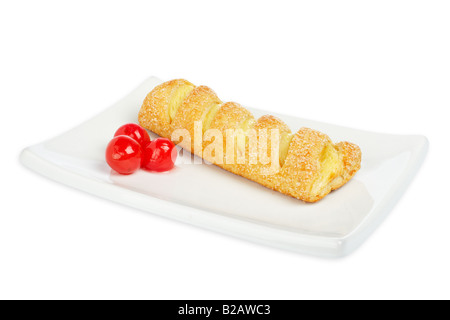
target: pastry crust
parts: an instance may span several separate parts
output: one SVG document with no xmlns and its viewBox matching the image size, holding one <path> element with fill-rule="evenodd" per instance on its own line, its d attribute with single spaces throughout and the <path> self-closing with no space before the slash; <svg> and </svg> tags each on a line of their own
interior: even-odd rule
<svg viewBox="0 0 450 320">
<path fill-rule="evenodd" d="M 255 120 L 251 113 L 240 105 L 233 102 L 222 103 L 215 93 L 206 86 L 195 86 L 184 79 L 177 79 L 159 85 L 147 95 L 139 113 L 139 121 L 142 126 L 166 138 L 170 138 L 175 129 L 187 130 L 192 139 L 180 142 L 182 147 L 231 172 L 249 179 L 269 188 L 307 202 L 317 202 L 333 190 L 340 188 L 354 176 L 361 166 L 361 150 L 357 145 L 347 142 L 333 143 L 327 135 L 309 128 L 302 128 L 294 134 L 284 122 L 273 116 L 267 115 Z M 203 140 L 203 134 L 209 129 L 219 130 L 223 137 L 222 144 L 235 151 L 230 154 L 225 153 L 218 158 L 203 153 L 210 142 Z M 230 137 L 226 135 L 231 128 L 236 135 Z M 279 134 L 271 136 L 271 129 L 277 129 Z M 195 129 L 195 122 L 202 124 L 202 129 Z M 257 149 L 251 141 L 264 141 L 264 144 L 258 142 Z"/>
<path fill-rule="evenodd" d="M 178 94 L 184 89 L 188 92 L 186 95 L 196 87 L 193 84 L 183 79 L 176 79 L 157 86 L 149 93 L 144 101 L 144 103 L 139 112 L 139 120 L 141 123 L 145 123 L 145 127 L 163 137 L 170 137 L 173 130 L 172 128 L 169 109 L 171 104 Z M 185 97 L 181 96 L 182 102 Z"/>
<path fill-rule="evenodd" d="M 203 134 L 207 128 L 205 123 L 207 115 L 212 112 L 214 108 L 218 108 L 222 103 L 213 90 L 205 86 L 198 86 L 189 93 L 181 104 L 172 122 L 172 130 L 179 129 L 187 129 L 191 138 L 191 146 L 189 147 L 182 142 L 183 147 L 193 151 L 198 150 L 198 155 L 201 156 L 202 146 L 202 139 L 197 139 L 196 135 Z M 200 121 L 202 124 L 202 132 L 195 133 L 195 123 Z M 196 143 L 200 143 L 200 147 L 194 148 Z"/>
</svg>

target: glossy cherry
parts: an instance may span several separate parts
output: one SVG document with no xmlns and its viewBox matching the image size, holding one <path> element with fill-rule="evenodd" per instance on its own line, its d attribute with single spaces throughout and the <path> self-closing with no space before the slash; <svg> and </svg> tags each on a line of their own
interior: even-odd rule
<svg viewBox="0 0 450 320">
<path fill-rule="evenodd" d="M 151 140 L 149 135 L 148 133 L 144 128 L 137 124 L 133 123 L 129 123 L 120 127 L 116 132 L 114 136 L 125 135 L 130 137 L 138 142 L 142 147 L 143 150 Z"/>
<path fill-rule="evenodd" d="M 142 168 L 152 171 L 162 172 L 171 170 L 174 166 L 177 156 L 177 150 L 173 142 L 168 139 L 164 138 L 159 138 L 150 142 L 147 146 L 143 151 L 143 155 Z"/>
<path fill-rule="evenodd" d="M 141 167 L 142 157 L 142 149 L 140 144 L 135 140 L 128 136 L 123 135 L 119 135 L 111 140 L 106 149 L 105 157 L 108 164 L 112 169 L 121 174 L 126 175 L 133 173 Z"/>
</svg>

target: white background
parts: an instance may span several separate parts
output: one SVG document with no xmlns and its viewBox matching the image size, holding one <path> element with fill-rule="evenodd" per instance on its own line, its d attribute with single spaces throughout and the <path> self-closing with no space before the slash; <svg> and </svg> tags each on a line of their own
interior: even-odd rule
<svg viewBox="0 0 450 320">
<path fill-rule="evenodd" d="M 0 115 L 2 139 L 1 149 L 0 244 L 0 298 L 49 298 L 244 299 L 450 298 L 450 212 L 448 202 L 449 163 L 450 159 L 448 110 L 450 106 L 450 2 L 444 1 L 189 1 L 0 1 Z M 21 149 L 64 132 L 100 112 L 125 95 L 150 75 L 168 79 L 183 77 L 197 84 L 208 84 L 225 100 L 234 100 L 248 106 L 379 132 L 426 135 L 430 141 L 430 150 L 426 162 L 404 196 L 383 224 L 356 253 L 344 259 L 325 260 L 264 247 L 172 221 L 97 198 L 45 179 L 21 166 L 17 159 Z"/>
</svg>

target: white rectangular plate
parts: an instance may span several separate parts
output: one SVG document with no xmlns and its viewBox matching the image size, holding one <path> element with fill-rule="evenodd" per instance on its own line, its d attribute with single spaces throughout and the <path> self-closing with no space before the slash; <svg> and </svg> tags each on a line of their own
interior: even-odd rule
<svg viewBox="0 0 450 320">
<path fill-rule="evenodd" d="M 348 254 L 357 248 L 381 222 L 401 196 L 422 163 L 428 148 L 428 140 L 422 136 L 403 136 L 372 133 L 278 114 L 293 130 L 303 127 L 309 127 L 326 133 L 335 141 L 348 140 L 359 145 L 363 153 L 362 168 L 350 182 L 317 203 L 308 204 L 263 187 L 255 183 L 211 165 L 204 164 L 198 165 L 179 163 L 171 172 L 160 174 L 141 171 L 129 176 L 121 176 L 111 171 L 104 159 L 104 150 L 116 129 L 127 122 L 137 122 L 137 114 L 146 95 L 161 81 L 156 78 L 150 78 L 126 97 L 94 118 L 52 140 L 27 148 L 21 153 L 21 160 L 24 165 L 43 175 L 60 182 L 99 196 L 140 209 L 241 238 L 281 248 L 319 256 L 336 257 Z M 264 114 L 259 110 L 251 110 L 256 117 Z"/>
</svg>

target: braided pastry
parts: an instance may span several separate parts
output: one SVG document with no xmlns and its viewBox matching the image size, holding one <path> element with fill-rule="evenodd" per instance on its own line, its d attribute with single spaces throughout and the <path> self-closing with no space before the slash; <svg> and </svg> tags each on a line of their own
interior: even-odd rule
<svg viewBox="0 0 450 320">
<path fill-rule="evenodd" d="M 333 143 L 326 134 L 307 128 L 302 128 L 295 134 L 278 118 L 268 115 L 255 119 L 250 112 L 235 102 L 223 103 L 211 89 L 205 86 L 196 86 L 186 80 L 178 79 L 160 84 L 147 95 L 139 113 L 139 121 L 142 126 L 161 136 L 171 139 L 193 153 L 231 172 L 249 179 L 267 187 L 307 202 L 317 202 L 333 190 L 337 189 L 350 180 L 360 168 L 361 160 L 361 151 L 357 145 L 347 142 Z"/>
</svg>

